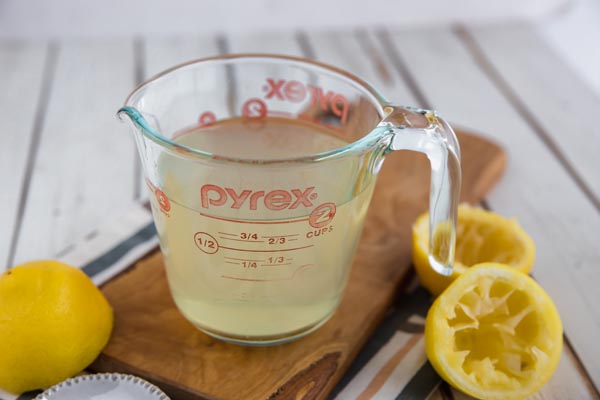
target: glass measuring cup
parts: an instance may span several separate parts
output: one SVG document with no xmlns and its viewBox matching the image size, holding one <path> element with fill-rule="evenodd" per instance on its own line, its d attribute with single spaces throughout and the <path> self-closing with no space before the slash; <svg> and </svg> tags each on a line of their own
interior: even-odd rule
<svg viewBox="0 0 600 400">
<path fill-rule="evenodd" d="M 177 306 L 187 319 L 207 334 L 228 341 L 245 344 L 279 343 L 299 338 L 315 330 L 333 314 L 342 295 L 376 179 L 385 155 L 394 150 L 412 150 L 427 154 L 431 165 L 430 214 L 430 263 L 437 272 L 447 275 L 451 273 L 455 240 L 456 211 L 460 189 L 460 159 L 458 143 L 450 126 L 432 111 L 392 105 L 367 83 L 344 71 L 312 61 L 283 56 L 249 54 L 214 57 L 183 64 L 155 76 L 132 91 L 118 114 L 130 117 L 150 192 L 151 204 L 165 262 L 170 289 Z"/>
</svg>

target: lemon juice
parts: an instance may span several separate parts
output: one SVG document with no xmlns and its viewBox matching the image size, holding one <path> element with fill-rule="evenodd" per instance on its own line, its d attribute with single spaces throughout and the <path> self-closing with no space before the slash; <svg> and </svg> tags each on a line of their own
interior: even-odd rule
<svg viewBox="0 0 600 400">
<path fill-rule="evenodd" d="M 259 164 L 250 163 L 235 167 L 202 165 L 192 168 L 175 155 L 162 155 L 157 166 L 158 183 L 151 186 L 154 193 L 152 204 L 167 268 L 167 275 L 173 297 L 181 312 L 199 328 L 214 336 L 239 342 L 275 342 L 282 338 L 290 340 L 316 328 L 332 314 L 341 297 L 373 189 L 373 181 L 359 159 L 333 160 L 326 169 L 309 167 L 294 172 L 280 163 L 269 164 L 268 160 L 310 155 L 346 145 L 346 141 L 329 130 L 311 123 L 266 117 L 260 121 L 228 120 L 207 127 L 191 129 L 175 135 L 175 141 L 192 148 L 209 152 L 218 157 L 267 160 Z M 368 176 L 363 180 L 356 178 L 361 175 Z"/>
</svg>

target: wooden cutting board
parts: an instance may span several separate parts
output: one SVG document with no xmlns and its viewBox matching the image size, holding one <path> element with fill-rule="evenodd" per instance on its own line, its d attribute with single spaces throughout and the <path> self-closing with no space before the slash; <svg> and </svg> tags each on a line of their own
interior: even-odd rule
<svg viewBox="0 0 600 400">
<path fill-rule="evenodd" d="M 245 347 L 221 342 L 200 332 L 179 313 L 170 297 L 161 254 L 157 250 L 102 287 L 115 312 L 115 328 L 110 342 L 92 366 L 92 370 L 130 373 L 140 376 L 158 385 L 175 400 L 198 399 L 323 399 L 340 379 L 361 347 L 380 322 L 411 266 L 411 224 L 419 214 L 427 209 L 429 186 L 429 166 L 425 157 L 415 152 L 396 152 L 389 155 L 380 173 L 346 291 L 338 310 L 324 326 L 306 337 L 291 343 L 267 347 Z M 463 132 L 458 132 L 462 152 L 463 174 L 462 200 L 477 203 L 499 178 L 505 166 L 506 156 L 500 147 L 480 137 Z"/>
</svg>

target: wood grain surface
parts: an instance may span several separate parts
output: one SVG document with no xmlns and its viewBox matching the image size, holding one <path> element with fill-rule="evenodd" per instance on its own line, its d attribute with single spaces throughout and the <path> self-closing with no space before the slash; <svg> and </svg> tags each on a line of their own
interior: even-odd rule
<svg viewBox="0 0 600 400">
<path fill-rule="evenodd" d="M 221 342 L 200 332 L 178 312 L 169 294 L 161 253 L 156 252 L 136 264 L 125 273 L 106 284 L 102 289 L 115 310 L 115 329 L 110 342 L 93 366 L 96 371 L 117 371 L 137 374 L 157 384 L 175 399 L 323 399 L 341 377 L 362 345 L 377 326 L 391 303 L 411 264 L 410 227 L 416 216 L 427 208 L 429 184 L 429 169 L 426 158 L 411 152 L 397 152 L 390 155 L 382 168 L 344 297 L 334 316 L 316 332 L 292 343 L 266 347 L 245 347 Z M 496 145 L 475 135 L 459 133 L 463 159 L 463 200 L 475 204 L 492 187 L 504 169 L 505 153 Z"/>
</svg>

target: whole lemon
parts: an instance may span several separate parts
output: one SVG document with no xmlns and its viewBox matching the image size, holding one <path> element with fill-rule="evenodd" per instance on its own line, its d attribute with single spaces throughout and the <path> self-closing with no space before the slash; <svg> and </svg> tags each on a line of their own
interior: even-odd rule
<svg viewBox="0 0 600 400">
<path fill-rule="evenodd" d="M 4 272 L 0 277 L 0 388 L 15 393 L 51 386 L 80 372 L 92 362 L 108 342 L 113 324 L 112 309 L 104 296 L 88 277 L 80 270 L 60 262 L 44 260 L 26 263 Z"/>
</svg>

